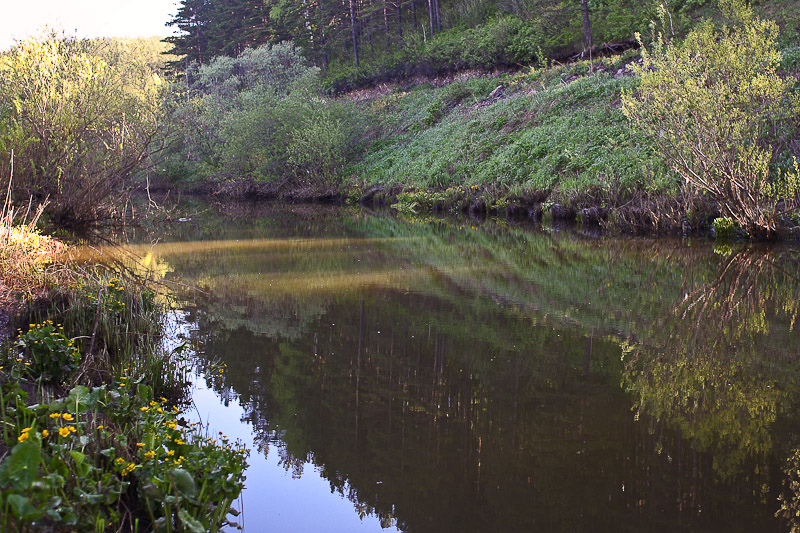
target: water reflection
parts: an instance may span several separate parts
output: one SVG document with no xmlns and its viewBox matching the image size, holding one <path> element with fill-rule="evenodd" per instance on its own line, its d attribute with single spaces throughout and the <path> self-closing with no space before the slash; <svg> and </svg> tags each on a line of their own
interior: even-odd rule
<svg viewBox="0 0 800 533">
<path fill-rule="evenodd" d="M 261 455 L 277 453 L 280 466 L 301 479 L 310 467 L 353 504 L 356 514 L 405 531 L 641 530 L 701 530 L 754 531 L 782 526 L 773 518 L 784 473 L 781 467 L 797 445 L 798 305 L 797 254 L 790 250 L 741 249 L 723 256 L 704 245 L 638 240 L 591 240 L 489 224 L 478 230 L 464 229 L 457 221 L 403 220 L 342 212 L 279 212 L 241 222 L 198 224 L 167 243 L 132 248 L 162 277 L 180 284 L 174 286 L 191 323 L 201 366 L 217 360 L 228 364 L 225 374 L 206 372 L 207 386 L 228 404 L 240 406 Z M 239 233 L 248 240 L 227 241 Z M 285 509 L 300 515 L 309 509 Z"/>
</svg>

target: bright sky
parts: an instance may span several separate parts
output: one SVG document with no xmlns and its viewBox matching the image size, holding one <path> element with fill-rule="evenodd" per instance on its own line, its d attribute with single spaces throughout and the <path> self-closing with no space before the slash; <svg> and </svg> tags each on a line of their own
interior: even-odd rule
<svg viewBox="0 0 800 533">
<path fill-rule="evenodd" d="M 177 11 L 178 0 L 0 0 L 0 50 L 9 49 L 13 44 L 15 39 L 21 39 L 40 32 L 46 26 L 59 31 L 63 30 L 69 35 L 80 37 L 141 37 L 170 35 L 174 31 L 165 25 Z"/>
</svg>

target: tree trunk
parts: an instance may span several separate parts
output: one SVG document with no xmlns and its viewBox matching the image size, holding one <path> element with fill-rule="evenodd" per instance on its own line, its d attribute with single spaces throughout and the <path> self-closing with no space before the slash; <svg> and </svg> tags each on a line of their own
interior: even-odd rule
<svg viewBox="0 0 800 533">
<path fill-rule="evenodd" d="M 435 26 L 433 10 L 433 4 L 434 0 L 427 0 L 428 6 L 429 22 L 431 38 L 433 35 L 435 30 Z"/>
<path fill-rule="evenodd" d="M 439 0 L 433 0 L 434 6 L 434 17 L 436 29 L 439 34 L 442 30 L 441 25 L 440 11 L 439 4 Z"/>
<path fill-rule="evenodd" d="M 581 0 L 582 13 L 583 21 L 584 45 L 584 52 L 590 49 L 592 45 L 592 36 L 589 15 L 588 0 Z"/>
<path fill-rule="evenodd" d="M 391 42 L 389 26 L 388 15 L 388 9 L 387 0 L 384 0 L 383 11 L 384 26 L 385 32 L 387 52 L 391 47 Z"/>
<path fill-rule="evenodd" d="M 357 68 L 359 66 L 358 45 L 357 32 L 356 28 L 355 5 L 355 0 L 349 0 L 349 4 L 351 27 L 351 33 L 353 49 L 354 64 Z"/>
<path fill-rule="evenodd" d="M 402 0 L 397 0 L 397 9 L 398 25 L 398 29 L 399 41 L 401 45 L 403 40 L 402 17 Z"/>
</svg>

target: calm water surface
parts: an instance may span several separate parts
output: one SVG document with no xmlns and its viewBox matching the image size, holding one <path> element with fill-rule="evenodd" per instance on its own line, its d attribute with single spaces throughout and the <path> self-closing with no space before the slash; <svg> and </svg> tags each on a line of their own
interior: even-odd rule
<svg viewBox="0 0 800 533">
<path fill-rule="evenodd" d="M 194 397 L 198 413 L 213 429 L 244 440 L 252 450 L 243 501 L 244 531 L 393 531 L 426 532 L 511 531 L 787 531 L 791 524 L 775 517 L 781 492 L 797 508 L 796 495 L 784 488 L 791 476 L 797 480 L 799 459 L 786 468 L 800 443 L 797 405 L 800 398 L 799 254 L 790 248 L 713 247 L 712 243 L 583 237 L 572 233 L 461 220 L 403 220 L 342 209 L 241 207 L 228 211 L 209 210 L 169 229 L 157 244 L 134 244 L 122 260 L 167 281 L 178 300 L 179 335 L 191 340 L 197 364 Z"/>
</svg>

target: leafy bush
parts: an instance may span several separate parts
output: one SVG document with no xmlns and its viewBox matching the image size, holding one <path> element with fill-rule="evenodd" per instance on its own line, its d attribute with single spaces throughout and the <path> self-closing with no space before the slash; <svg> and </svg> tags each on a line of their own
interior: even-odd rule
<svg viewBox="0 0 800 533">
<path fill-rule="evenodd" d="M 11 151 L 15 153 L 13 191 L 18 204 L 27 203 L 29 198 L 40 204 L 49 199 L 48 215 L 61 226 L 85 226 L 109 216 L 116 208 L 110 200 L 120 194 L 126 180 L 141 164 L 157 126 L 161 81 L 149 68 L 133 68 L 129 63 L 109 64 L 90 40 L 62 39 L 50 35 L 22 42 L 0 56 L 0 172 L 7 177 Z"/>
<path fill-rule="evenodd" d="M 770 166 L 775 152 L 797 133 L 790 121 L 800 113 L 800 100 L 790 91 L 794 81 L 781 77 L 776 73 L 782 57 L 776 48 L 777 27 L 773 22 L 761 20 L 740 0 L 721 0 L 720 4 L 731 23 L 718 27 L 706 20 L 690 33 L 681 45 L 657 38 L 651 52 L 643 51 L 643 65 L 637 69 L 642 81 L 637 91 L 628 91 L 623 97 L 624 110 L 627 116 L 642 129 L 688 186 L 708 194 L 719 203 L 721 211 L 756 237 L 772 238 L 779 228 L 780 218 L 784 211 L 797 209 L 797 177 L 792 171 L 782 172 Z"/>
<path fill-rule="evenodd" d="M 177 408 L 170 409 L 164 399 L 153 400 L 151 388 L 121 375 L 111 384 L 93 388 L 78 386 L 63 398 L 46 404 L 26 405 L 27 395 L 15 383 L 5 384 L 0 392 L 3 408 L 3 437 L 12 450 L 0 466 L 0 503 L 3 509 L 3 530 L 19 530 L 35 525 L 42 530 L 65 528 L 72 530 L 134 529 L 137 521 L 126 509 L 144 509 L 152 527 L 160 531 L 216 531 L 226 524 L 230 506 L 242 489 L 247 454 L 239 444 L 223 439 L 219 443 L 203 436 L 198 426 L 184 424 L 177 419 Z"/>
<path fill-rule="evenodd" d="M 21 334 L 15 346 L 23 352 L 17 361 L 22 362 L 24 366 L 29 366 L 29 372 L 47 382 L 61 383 L 71 376 L 77 369 L 80 359 L 80 353 L 73 341 L 67 338 L 63 332 L 63 326 L 54 324 L 51 319 L 39 324 L 31 324 L 28 332 Z"/>
<path fill-rule="evenodd" d="M 736 229 L 736 225 L 734 221 L 727 217 L 718 217 L 713 220 L 712 227 L 716 239 L 722 240 L 729 239 L 735 236 Z"/>
<path fill-rule="evenodd" d="M 177 150 L 168 157 L 168 164 L 174 177 L 194 176 L 203 179 L 233 179 L 246 178 L 279 183 L 289 177 L 300 183 L 326 184 L 335 178 L 368 129 L 365 115 L 352 103 L 322 97 L 318 79 L 318 69 L 310 67 L 290 42 L 277 45 L 265 45 L 253 50 L 248 49 L 236 58 L 220 57 L 193 71 L 189 101 L 176 107 L 172 117 L 180 126 L 180 139 Z"/>
</svg>

